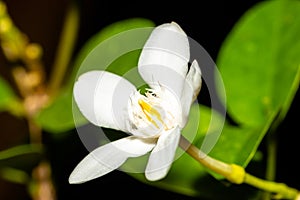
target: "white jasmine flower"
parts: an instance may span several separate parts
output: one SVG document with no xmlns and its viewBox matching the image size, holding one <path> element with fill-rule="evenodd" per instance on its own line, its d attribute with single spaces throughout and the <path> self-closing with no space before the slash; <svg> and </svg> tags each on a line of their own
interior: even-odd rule
<svg viewBox="0 0 300 200">
<path fill-rule="evenodd" d="M 82 74 L 74 86 L 74 98 L 82 114 L 92 123 L 98 126 L 124 131 L 130 136 L 109 143 L 97 148 L 84 158 L 77 166 L 69 177 L 69 183 L 81 183 L 104 175 L 118 168 L 130 157 L 136 157 L 144 155 L 151 152 L 145 170 L 145 175 L 147 179 L 153 181 L 162 179 L 166 176 L 174 159 L 176 149 L 178 145 L 180 137 L 181 129 L 185 126 L 191 105 L 199 93 L 201 86 L 201 72 L 197 62 L 194 60 L 189 68 L 188 64 L 190 55 L 188 38 L 178 24 L 173 22 L 160 25 L 153 30 L 144 47 L 141 53 L 138 64 L 138 69 L 141 76 L 150 87 L 143 95 L 137 90 L 134 85 L 122 77 L 106 71 L 92 71 Z"/>
</svg>

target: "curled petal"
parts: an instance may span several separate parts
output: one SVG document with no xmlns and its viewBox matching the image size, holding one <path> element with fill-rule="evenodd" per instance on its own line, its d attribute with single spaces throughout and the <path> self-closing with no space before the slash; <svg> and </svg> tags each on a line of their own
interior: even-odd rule
<svg viewBox="0 0 300 200">
<path fill-rule="evenodd" d="M 201 70 L 199 66 L 197 61 L 195 60 L 194 60 L 191 65 L 190 69 L 186 77 L 186 81 L 192 88 L 193 92 L 192 101 L 194 101 L 197 97 L 200 91 L 202 83 L 201 74 L 202 76 Z"/>
<path fill-rule="evenodd" d="M 80 110 L 87 119 L 94 124 L 98 126 L 116 129 L 118 130 L 127 131 L 125 123 L 128 119 L 127 108 L 129 97 L 132 93 L 136 91 L 135 87 L 132 84 L 122 77 L 105 71 L 91 71 L 81 75 L 77 81 L 74 86 L 74 91 L 73 91 L 75 100 Z"/>
<path fill-rule="evenodd" d="M 171 22 L 173 23 L 164 24 L 157 27 L 153 30 L 142 51 L 139 60 L 138 64 L 138 68 L 139 72 L 144 80 L 151 86 L 149 87 L 155 88 L 157 83 L 161 84 L 170 89 L 180 97 L 183 85 L 184 78 L 186 75 L 188 68 L 188 63 L 190 55 L 189 48 L 189 44 L 187 36 L 177 23 Z"/>
<path fill-rule="evenodd" d="M 147 179 L 151 181 L 155 181 L 164 178 L 167 174 L 169 170 L 174 159 L 175 153 L 179 142 L 180 136 L 180 130 L 177 126 L 177 128 L 164 132 L 159 138 L 157 142 L 157 144 L 151 153 L 146 168 L 145 174 Z"/>
<path fill-rule="evenodd" d="M 200 91 L 202 83 L 201 75 L 201 71 L 197 61 L 195 59 L 192 63 L 188 73 L 186 77 L 184 86 L 181 98 L 182 108 L 183 119 L 181 127 L 183 127 L 185 124 L 187 120 L 187 118 L 189 114 L 191 104 L 197 97 Z"/>
<path fill-rule="evenodd" d="M 130 137 L 123 138 L 99 147 L 86 156 L 76 167 L 71 174 L 69 178 L 69 183 L 75 184 L 77 183 L 81 183 L 97 178 L 106 174 L 116 169 L 122 165 L 126 161 L 128 157 L 137 157 L 145 154 L 152 150 L 155 145 L 156 139 L 144 139 L 138 138 L 134 136 L 128 136 Z"/>
</svg>

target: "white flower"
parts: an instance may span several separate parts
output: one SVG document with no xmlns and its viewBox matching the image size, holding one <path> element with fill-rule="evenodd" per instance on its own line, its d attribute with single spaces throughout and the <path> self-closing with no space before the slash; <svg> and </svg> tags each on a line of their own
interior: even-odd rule
<svg viewBox="0 0 300 200">
<path fill-rule="evenodd" d="M 148 180 L 154 181 L 164 178 L 167 174 L 174 159 L 175 151 L 179 142 L 181 129 L 185 126 L 191 105 L 199 93 L 201 86 L 201 72 L 197 62 L 194 60 L 189 68 L 188 64 L 190 55 L 188 38 L 178 24 L 173 22 L 160 25 L 153 30 L 144 47 L 141 53 L 138 64 L 138 69 L 141 76 L 150 87 L 143 95 L 136 89 L 134 85 L 122 77 L 106 71 L 92 71 L 82 74 L 74 86 L 74 98 L 80 110 L 87 119 L 92 123 L 98 126 L 120 130 L 130 134 L 130 136 L 111 142 L 97 148 L 84 158 L 77 166 L 69 177 L 69 183 L 81 183 L 104 175 L 118 168 L 130 157 L 136 157 L 144 155 L 150 152 L 150 154 L 145 171 L 145 175 Z"/>
</svg>

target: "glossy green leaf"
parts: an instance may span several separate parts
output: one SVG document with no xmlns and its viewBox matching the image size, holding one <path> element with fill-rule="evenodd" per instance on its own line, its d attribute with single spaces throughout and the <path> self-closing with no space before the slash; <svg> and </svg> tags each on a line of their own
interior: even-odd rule
<svg viewBox="0 0 300 200">
<path fill-rule="evenodd" d="M 74 63 L 73 71 L 66 86 L 52 103 L 37 115 L 36 121 L 46 130 L 52 133 L 59 133 L 67 131 L 75 127 L 74 116 L 76 116 L 76 125 L 80 125 L 88 123 L 80 113 L 76 105 L 72 105 L 73 96 L 72 91 L 73 85 L 78 75 L 79 74 L 85 71 L 94 70 L 107 70 L 119 74 L 123 74 L 137 65 L 137 60 L 139 55 L 139 51 L 135 49 L 130 49 L 133 50 L 125 53 L 127 54 L 122 54 L 118 57 L 115 57 L 115 53 L 122 47 L 119 39 L 108 39 L 119 33 L 136 28 L 153 27 L 153 23 L 149 20 L 141 18 L 136 18 L 132 19 L 129 19 L 117 22 L 108 26 L 103 29 L 89 40 L 79 53 Z M 140 41 L 140 43 L 145 42 L 146 38 L 144 34 L 145 39 Z M 131 36 L 131 40 L 138 39 Z M 135 76 L 130 76 L 131 77 L 137 77 Z"/>
<path fill-rule="evenodd" d="M 23 113 L 23 109 L 19 100 L 15 94 L 13 90 L 9 85 L 4 79 L 0 77 L 0 112 L 3 111 L 8 111 L 16 115 L 19 115 Z"/>
<path fill-rule="evenodd" d="M 43 152 L 43 148 L 39 145 L 25 144 L 27 145 L 23 145 L 12 147 L 12 148 L 1 151 L 0 152 L 0 168 L 13 168 L 28 171 L 30 172 L 34 166 L 36 166 L 41 159 L 42 157 Z"/>
<path fill-rule="evenodd" d="M 221 72 L 225 86 L 229 113 L 236 122 L 242 125 L 261 126 L 282 109 L 286 111 L 289 107 L 299 84 L 300 53 L 300 42 L 299 38 L 300 32 L 300 1 L 275 1 L 261 2 L 247 12 L 245 14 L 234 27 L 222 46 L 217 60 L 217 64 Z"/>
</svg>

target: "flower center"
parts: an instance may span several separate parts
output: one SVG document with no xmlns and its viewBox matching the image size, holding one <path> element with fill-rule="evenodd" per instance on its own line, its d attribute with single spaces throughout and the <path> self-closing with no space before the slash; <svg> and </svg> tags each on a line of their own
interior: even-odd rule
<svg viewBox="0 0 300 200">
<path fill-rule="evenodd" d="M 148 121 L 153 124 L 156 128 L 160 128 L 159 127 L 156 121 L 157 121 L 157 120 L 163 124 L 164 124 L 160 114 L 154 107 L 142 99 L 140 99 L 139 98 L 138 103 L 140 106 Z"/>
<path fill-rule="evenodd" d="M 164 88 L 158 88 L 154 89 L 148 89 L 144 95 L 137 91 L 131 96 L 130 101 L 128 107 L 130 123 L 129 121 L 129 127 L 133 134 L 138 135 L 145 137 L 159 137 L 162 132 L 173 128 L 180 123 L 181 117 L 180 111 L 181 107 L 173 94 L 169 92 Z"/>
</svg>

